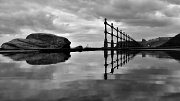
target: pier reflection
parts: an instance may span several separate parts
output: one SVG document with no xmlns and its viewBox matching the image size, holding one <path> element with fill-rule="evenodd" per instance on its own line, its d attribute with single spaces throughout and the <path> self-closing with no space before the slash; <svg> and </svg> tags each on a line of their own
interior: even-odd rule
<svg viewBox="0 0 180 101">
<path fill-rule="evenodd" d="M 37 101 L 41 100 L 46 101 L 121 101 L 119 100 L 128 101 L 179 101 L 180 97 L 180 66 L 179 62 L 180 60 L 179 56 L 180 52 L 170 51 L 143 51 L 139 52 L 135 51 L 122 51 L 112 50 L 110 51 L 104 51 L 104 58 L 102 51 L 98 52 L 71 53 L 72 57 L 68 62 L 60 64 L 43 66 L 31 66 L 27 68 L 23 68 L 22 66 L 28 66 L 22 62 L 14 62 L 7 63 L 7 61 L 1 61 L 0 67 L 0 90 L 1 96 L 0 100 L 7 101 Z M 26 57 L 16 58 L 15 59 L 16 55 L 11 55 L 11 58 L 20 61 Z M 105 66 L 105 73 L 103 67 Z M 105 65 L 104 65 L 104 60 L 105 58 Z"/>
<path fill-rule="evenodd" d="M 139 52 L 142 54 L 142 57 L 146 57 L 148 54 L 148 56 L 157 58 L 162 59 L 173 59 L 179 61 L 180 61 L 180 51 L 143 51 Z"/>
<path fill-rule="evenodd" d="M 111 51 L 105 50 L 104 53 L 104 57 L 105 61 L 104 65 L 105 69 L 104 78 L 106 80 L 108 79 L 108 75 L 114 74 L 114 72 L 117 68 L 118 69 L 129 62 L 131 60 L 138 54 L 142 56 L 142 58 L 145 58 L 146 56 L 155 58 L 164 59 L 173 59 L 180 62 L 180 51 L 131 51 L 115 50 L 109 50 Z M 164 73 L 166 73 L 162 71 L 162 70 L 160 71 Z M 108 69 L 111 68 L 110 70 Z"/>
<path fill-rule="evenodd" d="M 119 69 L 117 68 L 121 67 L 126 64 L 136 56 L 137 53 L 138 55 L 139 51 L 129 51 L 125 50 L 127 51 L 123 50 L 113 50 L 107 51 L 109 50 L 104 50 L 104 54 L 105 64 L 104 63 L 105 69 L 104 78 L 105 80 L 109 78 L 107 78 L 108 73 L 107 70 L 108 66 L 111 66 L 111 69 L 109 73 L 113 74 L 115 69 Z M 110 57 L 110 61 L 107 60 L 109 60 L 108 58 Z"/>
</svg>

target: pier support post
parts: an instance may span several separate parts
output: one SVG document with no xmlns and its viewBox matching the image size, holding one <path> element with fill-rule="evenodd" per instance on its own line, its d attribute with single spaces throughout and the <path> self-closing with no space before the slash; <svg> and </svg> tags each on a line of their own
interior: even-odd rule
<svg viewBox="0 0 180 101">
<path fill-rule="evenodd" d="M 117 40 L 116 47 L 119 48 L 119 43 L 118 45 L 119 42 L 118 41 L 119 37 L 118 32 L 119 34 L 118 26 L 117 28 Z"/>
<path fill-rule="evenodd" d="M 113 37 L 113 23 L 111 23 L 111 48 L 114 48 L 114 44 Z"/>
<path fill-rule="evenodd" d="M 105 36 L 104 43 L 104 47 L 106 50 L 108 46 L 107 37 L 107 20 L 106 17 L 104 22 L 105 28 L 104 32 Z"/>
</svg>

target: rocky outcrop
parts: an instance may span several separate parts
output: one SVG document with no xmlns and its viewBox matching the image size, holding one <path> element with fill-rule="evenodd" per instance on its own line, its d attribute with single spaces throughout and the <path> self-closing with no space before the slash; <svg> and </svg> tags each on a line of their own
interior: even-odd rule
<svg viewBox="0 0 180 101">
<path fill-rule="evenodd" d="M 22 39 L 16 38 L 18 39 L 14 39 L 1 45 L 1 48 L 4 49 L 33 49 L 42 48 L 46 48 L 47 46 L 47 44 L 39 40 L 31 39 L 32 40 L 26 39 Z"/>
<path fill-rule="evenodd" d="M 83 47 L 84 46 L 77 46 L 73 49 L 81 49 L 82 51 Z"/>
<path fill-rule="evenodd" d="M 21 38 L 14 39 L 8 42 L 2 44 L 1 47 L 3 49 L 55 49 L 66 48 L 70 48 L 70 46 L 71 42 L 66 38 L 58 36 L 52 34 L 38 33 L 33 33 L 35 34 L 31 34 L 26 37 L 26 39 L 19 39 Z"/>
</svg>

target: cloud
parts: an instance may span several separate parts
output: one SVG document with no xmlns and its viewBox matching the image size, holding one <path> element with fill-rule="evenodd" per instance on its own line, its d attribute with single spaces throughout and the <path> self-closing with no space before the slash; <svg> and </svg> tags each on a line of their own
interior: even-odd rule
<svg viewBox="0 0 180 101">
<path fill-rule="evenodd" d="M 164 1 L 171 4 L 175 4 L 179 5 L 180 3 L 180 1 L 178 0 L 162 0 L 160 1 Z"/>
<path fill-rule="evenodd" d="M 180 15 L 180 6 L 178 5 L 171 5 L 167 6 L 167 8 L 163 10 L 162 9 L 162 13 L 166 16 L 170 18 L 175 17 L 177 17 L 177 19 Z"/>
<path fill-rule="evenodd" d="M 87 20 L 91 20 L 103 18 L 107 18 L 114 21 L 119 22 L 132 26 L 141 26 L 156 27 L 160 27 L 169 26 L 173 24 L 174 23 L 174 19 L 169 18 L 172 17 L 178 17 L 179 15 L 179 7 L 169 7 L 170 3 L 166 3 L 165 1 L 159 0 L 135 0 L 137 1 L 131 0 L 106 0 L 102 1 L 92 0 L 86 1 L 88 0 L 81 1 L 83 0 L 73 0 L 75 1 L 69 0 L 65 0 L 67 1 L 62 0 L 64 3 L 63 9 L 66 11 L 78 16 L 79 17 Z"/>
<path fill-rule="evenodd" d="M 0 34 L 21 34 L 21 29 L 30 29 L 37 32 L 40 31 L 44 31 L 44 30 L 57 32 L 64 33 L 70 33 L 71 31 L 72 30 L 68 29 L 68 25 L 64 24 L 61 24 L 57 25 L 53 22 L 57 19 L 57 16 L 51 12 L 55 9 L 48 7 L 41 8 L 40 5 L 34 4 L 24 1 L 11 1 L 7 2 L 0 0 L 1 4 L 0 5 L 2 5 L 1 7 L 0 20 L 1 25 L 0 28 Z M 18 4 L 19 3 L 21 4 Z"/>
<path fill-rule="evenodd" d="M 100 9 L 96 11 L 99 16 L 105 17 L 109 19 L 116 20 L 114 21 L 122 22 L 129 25 L 134 26 L 143 26 L 156 27 L 160 27 L 167 26 L 172 24 L 171 19 L 169 22 L 169 19 L 165 16 L 161 16 L 157 15 L 157 12 L 163 11 L 162 10 L 167 8 L 166 5 L 167 7 L 166 3 L 163 2 L 158 0 L 135 0 L 137 1 L 129 0 L 113 0 L 113 2 L 110 2 L 110 4 L 105 5 Z"/>
<path fill-rule="evenodd" d="M 118 27 L 129 34 L 136 38 L 139 38 L 143 36 L 143 38 L 157 36 L 169 35 L 169 34 L 178 32 L 180 24 L 180 11 L 179 0 L 0 0 L 0 34 L 11 34 L 11 35 L 24 33 L 27 29 L 29 34 L 30 31 L 35 32 L 48 32 L 57 34 L 61 35 L 66 34 L 66 36 L 74 41 L 85 42 L 99 42 L 103 40 L 103 29 L 104 31 L 103 19 L 106 18 L 110 21 L 114 22 L 116 27 Z"/>
<path fill-rule="evenodd" d="M 32 29 L 36 31 L 40 29 L 55 30 L 55 26 L 54 26 L 52 21 L 54 20 L 53 15 L 46 15 L 48 14 L 44 12 L 26 13 L 25 12 L 20 14 L 14 15 L 2 15 L 0 18 L 0 24 L 1 22 L 0 30 L 1 28 L 0 33 L 3 34 L 13 34 L 20 33 L 20 30 L 23 28 L 28 28 Z"/>
<path fill-rule="evenodd" d="M 132 20 L 134 19 L 132 19 L 124 20 L 124 23 L 134 26 L 141 26 L 156 27 L 167 27 L 171 25 L 173 25 L 174 22 L 173 19 L 172 19 L 165 17 L 158 17 L 150 16 L 150 15 L 141 19 Z"/>
<path fill-rule="evenodd" d="M 82 19 L 89 20 L 99 19 L 103 18 L 107 18 L 114 21 L 126 24 L 132 26 L 141 26 L 156 27 L 160 27 L 169 26 L 173 24 L 175 20 L 168 17 L 178 17 L 179 15 L 179 7 L 171 7 L 168 5 L 173 5 L 169 3 L 171 2 L 166 2 L 163 0 L 135 0 L 137 1 L 131 0 L 105 0 L 101 1 L 97 0 L 61 0 L 57 2 L 54 2 L 56 1 L 50 3 L 49 5 L 58 9 L 62 9 L 64 11 L 68 12 L 77 16 Z"/>
</svg>

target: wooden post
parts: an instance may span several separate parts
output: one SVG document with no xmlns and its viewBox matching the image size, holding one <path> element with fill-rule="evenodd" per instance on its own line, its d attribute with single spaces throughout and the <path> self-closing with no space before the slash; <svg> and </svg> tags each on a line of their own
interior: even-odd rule
<svg viewBox="0 0 180 101">
<path fill-rule="evenodd" d="M 121 37 L 120 42 L 120 46 L 122 49 L 122 42 L 123 38 L 122 35 L 122 30 L 120 30 L 120 39 Z"/>
<path fill-rule="evenodd" d="M 127 47 L 129 47 L 129 35 L 127 35 Z"/>
<path fill-rule="evenodd" d="M 119 48 L 119 45 L 118 42 L 119 44 L 118 40 L 119 36 L 118 33 L 119 31 L 117 26 L 117 42 L 116 47 Z"/>
<path fill-rule="evenodd" d="M 134 39 L 133 40 L 134 47 L 136 47 L 136 43 Z"/>
<path fill-rule="evenodd" d="M 123 32 L 123 47 L 125 47 L 125 32 Z"/>
<path fill-rule="evenodd" d="M 131 47 L 130 36 L 128 34 L 128 39 L 129 45 L 128 43 L 129 47 Z"/>
<path fill-rule="evenodd" d="M 111 50 L 112 48 L 111 53 L 111 57 L 112 61 L 111 59 L 112 63 L 112 67 L 113 69 L 113 64 L 114 52 L 113 48 L 114 48 L 113 35 L 113 30 L 114 26 L 113 28 L 113 23 L 111 23 Z M 113 71 L 112 72 L 113 74 Z"/>
<path fill-rule="evenodd" d="M 122 66 L 123 55 L 122 57 L 123 53 L 121 49 L 120 55 L 121 53 L 121 61 L 120 65 Z"/>
<path fill-rule="evenodd" d="M 111 49 L 111 67 L 112 65 L 111 71 L 112 75 L 114 72 L 114 68 L 113 70 L 114 65 L 114 61 L 113 63 L 114 59 L 114 51 L 115 50 Z"/>
<path fill-rule="evenodd" d="M 104 21 L 105 28 L 104 32 L 105 36 L 104 43 L 104 48 L 107 48 L 108 47 L 107 38 L 107 19 L 105 17 L 105 23 Z"/>
<path fill-rule="evenodd" d="M 117 70 L 119 66 L 119 56 L 118 51 L 120 50 L 116 50 L 117 60 Z"/>
<path fill-rule="evenodd" d="M 134 43 L 132 38 L 131 37 L 132 47 L 134 47 Z"/>
<path fill-rule="evenodd" d="M 128 34 L 126 34 L 126 46 L 128 49 Z"/>
<path fill-rule="evenodd" d="M 107 80 L 107 65 L 108 67 L 107 62 L 107 57 L 105 57 L 105 65 L 104 63 L 105 68 L 104 79 Z"/>
<path fill-rule="evenodd" d="M 126 47 L 127 49 L 127 34 L 125 34 L 125 39 Z"/>
<path fill-rule="evenodd" d="M 128 63 L 128 51 L 126 51 L 126 63 Z"/>
<path fill-rule="evenodd" d="M 113 35 L 113 23 L 111 23 L 111 48 L 114 48 Z"/>
<path fill-rule="evenodd" d="M 114 71 L 114 67 L 113 69 L 114 65 L 114 56 L 113 58 L 114 54 L 114 50 L 111 50 L 111 67 L 112 65 L 111 72 L 113 75 Z M 113 52 L 113 53 L 112 54 L 112 52 Z"/>
<path fill-rule="evenodd" d="M 117 48 L 119 48 L 119 44 L 118 40 L 119 38 L 119 34 L 118 36 L 119 30 L 117 26 L 117 46 L 116 44 Z M 118 52 L 118 50 L 116 50 L 117 60 L 117 70 L 118 68 L 119 64 L 118 66 L 119 61 Z"/>
</svg>

